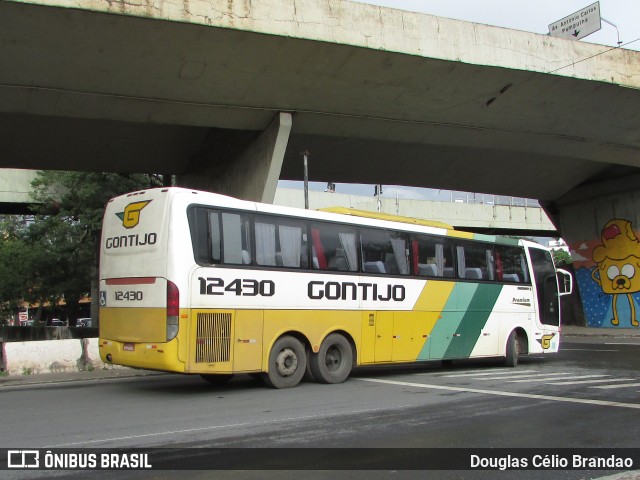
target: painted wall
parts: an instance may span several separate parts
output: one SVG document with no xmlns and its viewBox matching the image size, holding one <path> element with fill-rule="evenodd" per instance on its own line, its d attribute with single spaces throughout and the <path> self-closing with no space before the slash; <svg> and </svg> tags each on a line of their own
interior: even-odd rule
<svg viewBox="0 0 640 480">
<path fill-rule="evenodd" d="M 563 235 L 571 250 L 579 292 L 583 303 L 586 323 L 590 327 L 615 328 L 638 328 L 640 315 L 640 193 L 632 192 L 627 194 L 617 194 L 563 206 L 561 210 L 561 227 Z"/>
</svg>

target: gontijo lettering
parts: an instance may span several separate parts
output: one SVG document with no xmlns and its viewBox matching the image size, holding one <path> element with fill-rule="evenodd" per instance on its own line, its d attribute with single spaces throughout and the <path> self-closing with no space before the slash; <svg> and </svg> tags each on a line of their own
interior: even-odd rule
<svg viewBox="0 0 640 480">
<path fill-rule="evenodd" d="M 308 296 L 310 299 L 347 300 L 355 300 L 392 301 L 401 302 L 405 300 L 406 296 L 405 287 L 402 285 L 392 285 L 380 286 L 374 283 L 334 282 L 312 281 L 308 283 Z"/>
<path fill-rule="evenodd" d="M 114 249 L 128 247 L 132 247 L 150 245 L 154 245 L 157 241 L 157 234 L 152 232 L 152 233 L 126 235 L 106 238 L 105 244 L 106 249 Z"/>
</svg>

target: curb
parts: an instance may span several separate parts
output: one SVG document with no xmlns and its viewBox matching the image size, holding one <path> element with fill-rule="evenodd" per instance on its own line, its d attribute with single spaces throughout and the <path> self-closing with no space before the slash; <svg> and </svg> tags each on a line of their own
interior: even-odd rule
<svg viewBox="0 0 640 480">
<path fill-rule="evenodd" d="M 160 375 L 166 375 L 168 373 L 145 370 L 138 370 L 124 367 L 110 368 L 76 371 L 71 371 L 59 373 L 44 373 L 28 375 L 17 375 L 0 377 L 0 389 L 15 386 L 29 386 L 92 381 L 98 381 L 112 379 L 121 379 Z"/>
</svg>

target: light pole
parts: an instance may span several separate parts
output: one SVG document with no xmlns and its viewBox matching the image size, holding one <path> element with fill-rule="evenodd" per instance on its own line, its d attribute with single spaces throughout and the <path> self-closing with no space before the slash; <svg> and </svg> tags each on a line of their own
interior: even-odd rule
<svg viewBox="0 0 640 480">
<path fill-rule="evenodd" d="M 306 149 L 302 154 L 303 155 L 304 171 L 304 191 L 305 209 L 309 209 L 309 204 L 308 181 L 308 159 L 309 153 Z"/>
</svg>

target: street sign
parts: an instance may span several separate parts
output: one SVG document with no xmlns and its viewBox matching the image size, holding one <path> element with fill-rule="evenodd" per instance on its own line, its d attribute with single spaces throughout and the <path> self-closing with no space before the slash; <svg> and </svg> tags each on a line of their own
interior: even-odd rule
<svg viewBox="0 0 640 480">
<path fill-rule="evenodd" d="M 599 1 L 549 25 L 549 35 L 569 39 L 578 40 L 601 29 L 601 19 Z"/>
</svg>

